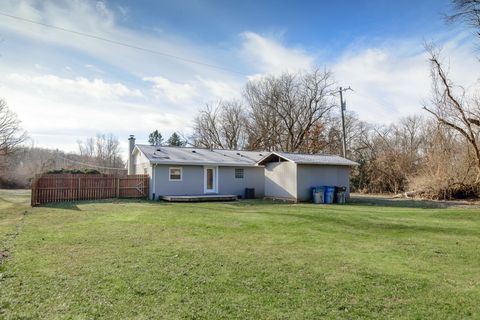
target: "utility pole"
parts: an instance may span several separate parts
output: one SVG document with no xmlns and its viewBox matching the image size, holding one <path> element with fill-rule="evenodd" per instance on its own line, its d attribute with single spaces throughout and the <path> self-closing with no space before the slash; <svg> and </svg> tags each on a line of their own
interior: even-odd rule
<svg viewBox="0 0 480 320">
<path fill-rule="evenodd" d="M 344 89 L 341 87 L 339 88 L 340 100 L 341 115 L 342 125 L 342 146 L 343 156 L 345 159 L 346 155 L 346 137 L 345 118 L 344 113 L 346 109 L 346 101 L 344 101 L 343 96 L 343 92 L 346 91 L 350 90 L 354 91 L 349 87 Z"/>
</svg>

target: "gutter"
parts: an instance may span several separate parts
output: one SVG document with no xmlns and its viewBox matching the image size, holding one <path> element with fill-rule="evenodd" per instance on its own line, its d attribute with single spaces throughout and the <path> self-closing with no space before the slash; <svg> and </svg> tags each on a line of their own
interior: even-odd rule
<svg viewBox="0 0 480 320">
<path fill-rule="evenodd" d="M 156 195 L 155 197 L 156 186 L 155 171 L 156 171 L 155 169 L 156 165 L 154 162 L 152 165 L 152 177 L 153 181 L 152 186 L 152 200 L 155 200 Z"/>
</svg>

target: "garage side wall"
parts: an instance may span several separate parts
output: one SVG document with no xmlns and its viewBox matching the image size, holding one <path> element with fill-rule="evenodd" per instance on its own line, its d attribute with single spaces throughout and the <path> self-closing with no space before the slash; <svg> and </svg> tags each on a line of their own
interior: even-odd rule
<svg viewBox="0 0 480 320">
<path fill-rule="evenodd" d="M 218 167 L 219 174 L 218 179 L 219 194 L 228 194 L 240 196 L 244 197 L 245 188 L 255 188 L 255 197 L 260 198 L 264 197 L 264 189 L 265 185 L 264 180 L 264 167 Z M 244 177 L 241 179 L 235 178 L 235 169 L 244 169 Z"/>
<path fill-rule="evenodd" d="M 311 201 L 311 188 L 315 186 L 338 186 L 347 187 L 347 197 L 349 197 L 350 188 L 349 183 L 350 167 L 346 166 L 316 165 L 297 165 L 297 181 L 298 201 Z"/>
<path fill-rule="evenodd" d="M 279 198 L 292 199 L 296 200 L 297 190 L 297 168 L 295 163 L 289 162 L 271 162 L 266 164 L 265 168 L 265 197 Z"/>
</svg>

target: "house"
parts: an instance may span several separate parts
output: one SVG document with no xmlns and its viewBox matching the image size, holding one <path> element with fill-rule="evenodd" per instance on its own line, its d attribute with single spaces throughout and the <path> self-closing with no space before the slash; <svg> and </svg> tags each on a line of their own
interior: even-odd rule
<svg viewBox="0 0 480 320">
<path fill-rule="evenodd" d="M 150 199 L 157 199 L 164 196 L 210 195 L 235 195 L 241 197 L 245 195 L 245 188 L 255 189 L 255 197 L 259 198 L 263 197 L 296 201 L 308 201 L 311 197 L 311 187 L 321 185 L 342 186 L 347 188 L 347 198 L 349 193 L 349 176 L 351 167 L 358 164 L 354 162 L 338 156 L 326 155 L 315 155 L 279 152 L 265 152 L 210 149 L 187 147 L 173 147 L 136 144 L 134 136 L 129 137 L 129 147 L 128 174 L 148 174 L 150 178 Z"/>
</svg>

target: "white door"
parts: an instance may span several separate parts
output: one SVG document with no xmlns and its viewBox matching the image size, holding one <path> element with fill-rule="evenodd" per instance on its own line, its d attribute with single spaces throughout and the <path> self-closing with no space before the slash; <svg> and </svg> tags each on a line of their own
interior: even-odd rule
<svg viewBox="0 0 480 320">
<path fill-rule="evenodd" d="M 204 189 L 205 193 L 216 193 L 217 191 L 217 168 L 215 167 L 205 167 L 204 170 Z"/>
</svg>

